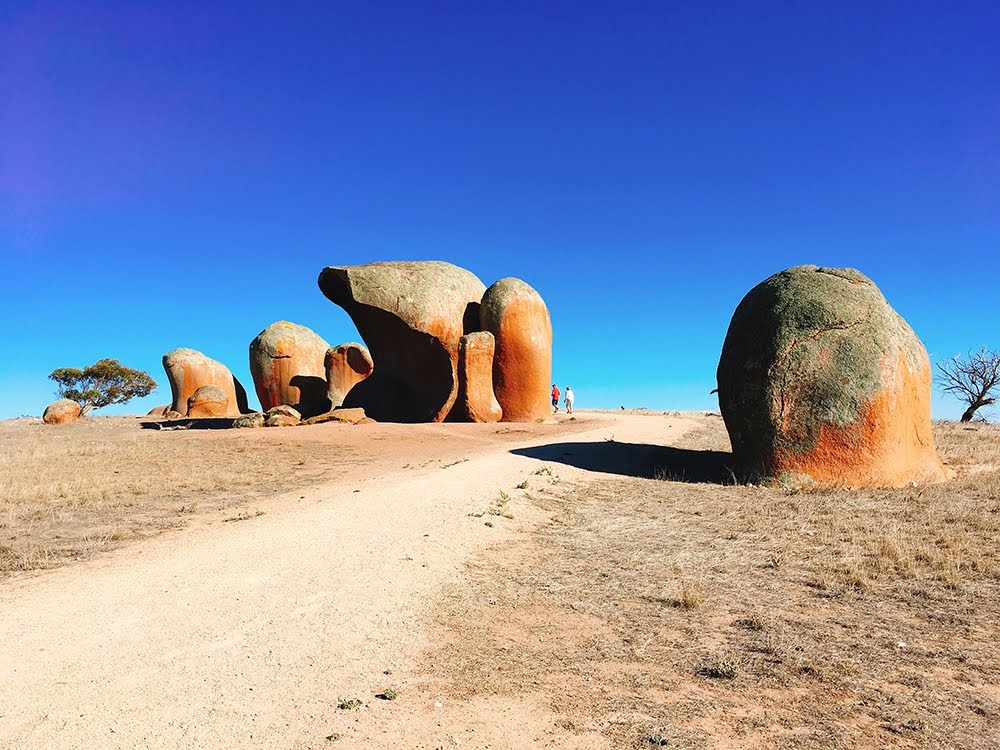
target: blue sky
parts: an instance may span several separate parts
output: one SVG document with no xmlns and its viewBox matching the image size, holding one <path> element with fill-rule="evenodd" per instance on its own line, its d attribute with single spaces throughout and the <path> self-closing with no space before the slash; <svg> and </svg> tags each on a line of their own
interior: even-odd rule
<svg viewBox="0 0 1000 750">
<path fill-rule="evenodd" d="M 487 284 L 503 276 L 523 277 L 547 299 L 554 325 L 554 378 L 576 389 L 579 407 L 714 408 L 715 367 L 730 316 L 745 292 L 776 270 L 803 263 L 856 267 L 874 279 L 938 361 L 984 344 L 1000 348 L 996 287 L 1000 237 L 1000 4 L 992 2 L 622 2 L 34 3 L 5 0 L 0 7 L 0 305 L 7 334 L 0 366 L 0 418 L 39 413 L 55 396 L 48 372 L 109 356 L 151 372 L 162 383 L 158 394 L 104 413 L 141 412 L 170 398 L 159 357 L 182 345 L 224 361 L 253 393 L 247 363 L 248 342 L 267 324 L 283 318 L 309 326 L 333 344 L 359 337 L 347 316 L 319 293 L 315 279 L 323 266 L 397 259 L 442 259 L 469 268 Z M 955 417 L 959 406 L 935 394 L 934 416 Z"/>
</svg>

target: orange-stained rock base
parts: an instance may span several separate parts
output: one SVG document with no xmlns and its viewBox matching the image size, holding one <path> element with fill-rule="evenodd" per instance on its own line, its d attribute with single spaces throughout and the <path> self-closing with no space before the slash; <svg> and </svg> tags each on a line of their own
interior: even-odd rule
<svg viewBox="0 0 1000 750">
<path fill-rule="evenodd" d="M 371 357 L 367 349 L 359 344 L 349 343 L 330 348 L 325 355 L 325 372 L 327 384 L 327 394 L 331 405 L 331 409 L 335 409 L 343 404 L 347 395 L 355 385 L 370 376 L 373 370 L 373 365 Z"/>
<path fill-rule="evenodd" d="M 236 382 L 231 372 L 222 364 L 205 357 L 203 363 L 180 360 L 176 360 L 164 365 L 170 382 L 174 399 L 170 409 L 184 416 L 195 416 L 188 413 L 188 400 L 201 386 L 214 385 L 222 389 L 228 397 L 226 411 L 221 416 L 239 416 L 246 400 L 245 392 L 238 397 Z"/>
<path fill-rule="evenodd" d="M 229 410 L 230 398 L 223 389 L 215 385 L 201 386 L 188 400 L 187 407 L 187 416 L 191 418 L 205 418 L 229 416 Z"/>
<path fill-rule="evenodd" d="M 61 399 L 54 402 L 47 407 L 43 414 L 43 422 L 47 424 L 68 424 L 77 422 L 80 416 L 81 408 L 77 402 L 67 399 Z"/>
<path fill-rule="evenodd" d="M 904 354 L 900 353 L 893 372 L 888 371 L 892 363 L 883 360 L 883 383 L 897 383 L 895 388 L 878 393 L 867 405 L 856 423 L 843 427 L 825 424 L 820 431 L 820 439 L 811 451 L 800 453 L 785 453 L 774 456 L 774 476 L 779 477 L 784 474 L 803 475 L 819 484 L 852 487 L 875 486 L 904 486 L 911 483 L 930 483 L 943 481 L 954 476 L 954 472 L 943 465 L 937 455 L 931 431 L 930 410 L 931 374 L 927 367 L 913 374 L 907 365 Z"/>
<path fill-rule="evenodd" d="M 493 386 L 497 400 L 502 408 L 502 422 L 526 422 L 546 419 L 550 416 L 551 362 L 552 331 L 549 316 L 542 300 L 514 299 L 506 308 L 498 331 L 493 331 L 497 340 L 493 368 Z"/>
<path fill-rule="evenodd" d="M 458 396 L 452 414 L 452 418 L 461 421 L 489 423 L 500 421 L 503 412 L 493 390 L 493 367 L 495 348 L 494 336 L 488 332 L 476 332 L 461 337 L 458 352 Z"/>
</svg>

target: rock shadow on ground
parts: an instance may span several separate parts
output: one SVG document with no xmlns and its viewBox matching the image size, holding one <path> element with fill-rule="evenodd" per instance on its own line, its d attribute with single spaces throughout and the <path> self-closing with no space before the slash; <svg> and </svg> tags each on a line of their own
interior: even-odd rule
<svg viewBox="0 0 1000 750">
<path fill-rule="evenodd" d="M 693 483 L 734 484 L 733 457 L 730 452 L 685 449 L 659 445 L 627 443 L 607 440 L 602 442 L 562 442 L 511 450 L 512 454 L 563 464 L 592 472 Z"/>
</svg>

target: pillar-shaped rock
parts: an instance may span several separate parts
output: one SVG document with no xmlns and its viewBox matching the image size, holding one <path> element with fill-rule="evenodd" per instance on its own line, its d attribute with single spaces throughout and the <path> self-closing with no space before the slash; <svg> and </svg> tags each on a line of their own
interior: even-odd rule
<svg viewBox="0 0 1000 750">
<path fill-rule="evenodd" d="M 383 262 L 357 266 L 327 267 L 319 275 L 319 285 L 324 295 L 347 311 L 368 348 L 375 366 L 371 376 L 357 384 L 347 395 L 343 406 L 364 408 L 366 414 L 379 421 L 415 422 L 441 421 L 449 414 L 457 395 L 457 364 L 459 338 L 477 329 L 479 302 L 485 289 L 482 283 L 472 272 L 438 260 L 414 262 Z"/>
<path fill-rule="evenodd" d="M 873 282 L 856 270 L 798 266 L 775 274 L 748 292 L 735 311 L 723 347 L 717 374 L 719 401 L 739 470 L 747 480 L 844 486 L 900 486 L 913 482 L 937 482 L 949 477 L 935 450 L 930 421 L 931 371 L 927 352 L 911 328 L 889 304 Z"/>
<path fill-rule="evenodd" d="M 303 415 L 312 416 L 329 410 L 330 404 L 327 393 L 326 371 L 324 361 L 329 345 L 324 339 L 307 327 L 286 321 L 278 321 L 265 328 L 251 343 L 249 349 L 249 364 L 255 387 L 263 412 L 280 405 L 294 406 Z"/>
<path fill-rule="evenodd" d="M 325 369 L 327 385 L 327 395 L 331 409 L 342 406 L 348 394 L 357 384 L 371 375 L 373 370 L 372 358 L 367 348 L 359 343 L 351 342 L 332 347 L 328 350 L 325 357 Z"/>
<path fill-rule="evenodd" d="M 495 350 L 495 340 L 492 334 L 484 331 L 467 334 L 462 337 L 459 344 L 458 371 L 459 390 L 457 399 L 450 418 L 456 421 L 479 422 L 491 423 L 499 421 L 502 416 L 502 410 L 493 390 L 493 365 Z"/>
<path fill-rule="evenodd" d="M 238 416 L 249 411 L 245 389 L 236 379 L 225 365 L 195 350 L 180 348 L 163 355 L 163 365 L 171 387 L 172 397 L 171 410 L 183 416 L 188 414 L 188 400 L 197 389 L 204 385 L 217 385 L 227 394 L 228 404 L 226 416 Z"/>
<path fill-rule="evenodd" d="M 550 315 L 539 293 L 521 279 L 504 278 L 491 285 L 483 297 L 480 312 L 482 330 L 491 332 L 495 339 L 495 351 L 493 367 L 493 385 L 496 397 L 502 409 L 502 422 L 524 422 L 542 420 L 550 416 L 549 393 L 551 379 L 552 333 Z"/>
</svg>

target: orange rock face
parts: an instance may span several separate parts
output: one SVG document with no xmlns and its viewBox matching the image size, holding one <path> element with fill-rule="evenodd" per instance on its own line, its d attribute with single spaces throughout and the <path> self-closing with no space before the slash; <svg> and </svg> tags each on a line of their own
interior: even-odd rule
<svg viewBox="0 0 1000 750">
<path fill-rule="evenodd" d="M 936 455 L 930 420 L 931 370 L 926 351 L 914 332 L 889 305 L 872 281 L 855 270 L 800 266 L 775 274 L 750 291 L 736 310 L 726 338 L 718 371 L 719 401 L 739 471 L 750 481 L 858 487 L 891 486 L 942 481 L 951 475 Z"/>
<path fill-rule="evenodd" d="M 482 282 L 471 272 L 448 263 L 436 261 L 374 263 L 360 266 L 328 267 L 321 272 L 318 283 L 325 296 L 345 309 L 352 319 L 371 353 L 375 366 L 371 376 L 357 384 L 345 397 L 344 406 L 364 408 L 366 413 L 380 421 L 411 422 L 442 421 L 448 416 L 458 394 L 457 369 L 459 338 L 478 329 L 478 311 L 484 288 Z"/>
<path fill-rule="evenodd" d="M 324 359 L 329 347 L 328 343 L 307 327 L 285 321 L 279 321 L 266 327 L 250 344 L 249 363 L 257 394 L 264 412 L 278 405 L 293 406 L 304 415 L 313 415 L 329 410 Z"/>
<path fill-rule="evenodd" d="M 451 417 L 457 421 L 464 421 L 489 423 L 499 421 L 502 416 L 502 410 L 493 390 L 493 366 L 495 350 L 495 340 L 491 333 L 484 331 L 467 334 L 460 339 L 458 357 L 458 377 L 459 385 L 458 396 Z"/>
<path fill-rule="evenodd" d="M 223 389 L 216 385 L 208 384 L 200 387 L 190 396 L 187 402 L 187 416 L 191 418 L 206 418 L 232 416 L 229 413 L 230 403 L 230 395 Z"/>
<path fill-rule="evenodd" d="M 81 410 L 80 405 L 75 401 L 67 399 L 60 399 L 47 406 L 43 414 L 43 422 L 46 424 L 66 424 L 75 423 L 79 418 Z"/>
<path fill-rule="evenodd" d="M 502 422 L 522 422 L 542 420 L 550 416 L 549 393 L 551 380 L 552 330 L 550 317 L 546 305 L 537 291 L 519 279 L 507 278 L 495 282 L 483 296 L 480 312 L 481 328 L 493 334 L 495 341 L 495 352 L 493 364 L 493 389 L 502 411 Z"/>
<path fill-rule="evenodd" d="M 348 394 L 355 385 L 370 376 L 373 370 L 373 362 L 367 348 L 360 344 L 352 342 L 329 348 L 325 356 L 325 372 L 327 384 L 327 395 L 331 409 L 342 406 Z"/>
<path fill-rule="evenodd" d="M 216 385 L 226 393 L 228 401 L 225 416 L 236 416 L 248 412 L 246 392 L 225 365 L 195 350 L 182 348 L 173 350 L 163 356 L 163 365 L 171 387 L 172 397 L 171 411 L 187 416 L 188 400 L 202 385 Z"/>
</svg>

